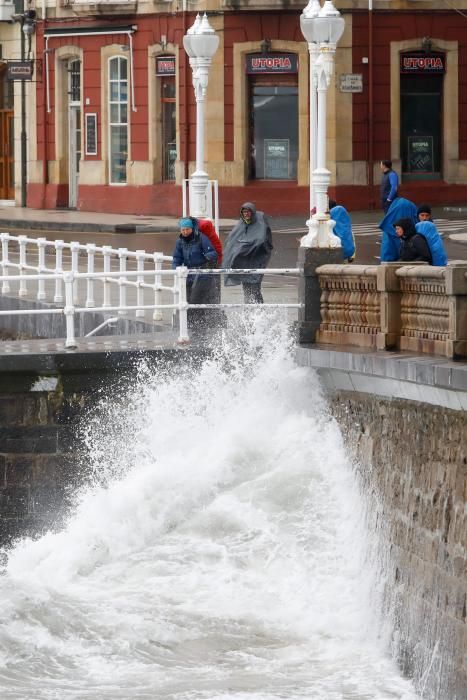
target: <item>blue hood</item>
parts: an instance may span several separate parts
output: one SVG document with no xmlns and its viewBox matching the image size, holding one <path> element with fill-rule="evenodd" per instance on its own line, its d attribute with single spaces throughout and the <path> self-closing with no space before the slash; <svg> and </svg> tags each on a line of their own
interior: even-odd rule
<svg viewBox="0 0 467 700">
<path fill-rule="evenodd" d="M 432 256 L 432 266 L 443 266 L 447 265 L 448 260 L 444 245 L 439 233 L 434 223 L 429 221 L 424 221 L 416 224 L 416 232 L 423 235 L 427 242 Z"/>
<path fill-rule="evenodd" d="M 391 205 L 386 214 L 379 224 L 379 228 L 383 231 L 381 247 L 381 262 L 391 262 L 399 260 L 400 248 L 400 242 L 395 232 L 394 223 L 401 218 L 408 218 L 412 220 L 415 226 L 417 219 L 417 207 L 413 202 L 399 196 Z"/>
</svg>

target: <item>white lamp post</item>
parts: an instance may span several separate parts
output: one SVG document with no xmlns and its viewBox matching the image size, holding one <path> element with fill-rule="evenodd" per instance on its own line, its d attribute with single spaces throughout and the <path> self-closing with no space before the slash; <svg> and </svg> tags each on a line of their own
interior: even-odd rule
<svg viewBox="0 0 467 700">
<path fill-rule="evenodd" d="M 310 138 L 312 142 L 310 146 L 310 207 L 316 206 L 316 212 L 307 222 L 308 234 L 302 238 L 301 245 L 305 247 L 340 247 L 340 240 L 333 233 L 334 222 L 330 220 L 328 210 L 328 198 L 327 194 L 330 181 L 330 172 L 326 167 L 326 106 L 327 90 L 333 74 L 335 52 L 337 44 L 343 33 L 345 21 L 330 0 L 325 0 L 324 5 L 320 6 L 318 0 L 311 0 L 301 15 L 301 30 L 308 43 L 310 54 Z"/>
<path fill-rule="evenodd" d="M 190 214 L 198 218 L 206 217 L 207 210 L 207 203 L 208 175 L 205 171 L 204 158 L 205 135 L 204 126 L 204 106 L 207 89 L 210 64 L 219 44 L 219 38 L 211 26 L 205 13 L 202 18 L 198 14 L 193 25 L 188 29 L 187 33 L 183 38 L 183 45 L 188 56 L 193 75 L 193 84 L 196 101 L 196 171 L 191 175 L 189 185 L 189 206 Z"/>
</svg>

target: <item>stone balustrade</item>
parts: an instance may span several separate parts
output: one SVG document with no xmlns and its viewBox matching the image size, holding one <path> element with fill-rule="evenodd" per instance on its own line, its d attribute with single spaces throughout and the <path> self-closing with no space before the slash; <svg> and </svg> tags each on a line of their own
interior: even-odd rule
<svg viewBox="0 0 467 700">
<path fill-rule="evenodd" d="M 397 349 L 456 358 L 467 357 L 467 262 L 461 262 L 442 267 L 429 266 L 422 263 L 402 263 L 398 262 L 375 266 L 332 264 L 322 265 L 316 268 L 320 291 L 320 322 L 313 341 L 333 345 L 347 345 L 381 350 Z"/>
</svg>

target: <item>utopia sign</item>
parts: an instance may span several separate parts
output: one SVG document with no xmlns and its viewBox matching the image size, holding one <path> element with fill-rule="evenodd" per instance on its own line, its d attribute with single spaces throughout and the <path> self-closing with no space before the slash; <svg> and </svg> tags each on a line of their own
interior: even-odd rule
<svg viewBox="0 0 467 700">
<path fill-rule="evenodd" d="M 7 80 L 32 80 L 33 74 L 33 61 L 8 61 L 7 66 Z"/>
<path fill-rule="evenodd" d="M 422 52 L 416 52 L 418 53 L 401 54 L 400 59 L 400 73 L 407 73 L 429 74 L 438 73 L 444 73 L 446 70 L 446 58 L 445 54 L 439 53 L 433 53 L 429 54 Z"/>
</svg>

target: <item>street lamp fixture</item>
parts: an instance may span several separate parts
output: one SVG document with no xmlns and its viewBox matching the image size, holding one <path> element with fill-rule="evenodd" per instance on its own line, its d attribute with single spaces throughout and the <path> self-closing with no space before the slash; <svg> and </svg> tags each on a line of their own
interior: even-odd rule
<svg viewBox="0 0 467 700">
<path fill-rule="evenodd" d="M 209 177 L 205 169 L 204 158 L 205 142 L 204 107 L 207 90 L 209 69 L 214 55 L 219 45 L 219 38 L 210 24 L 205 13 L 202 17 L 198 14 L 193 25 L 187 30 L 187 34 L 183 38 L 183 45 L 188 56 L 193 76 L 193 85 L 196 102 L 196 168 L 189 181 L 189 204 L 190 214 L 198 218 L 206 218 L 208 206 L 207 195 Z"/>
<path fill-rule="evenodd" d="M 314 247 L 331 248 L 340 246 L 340 239 L 333 234 L 334 221 L 330 220 L 328 209 L 328 190 L 331 172 L 326 168 L 326 105 L 327 91 L 334 69 L 334 57 L 337 44 L 344 30 L 345 22 L 331 0 L 325 0 L 322 7 L 318 0 L 311 0 L 302 13 L 300 22 L 302 32 L 308 43 L 310 58 L 310 218 L 307 222 L 308 233 L 301 241 L 302 247 Z"/>
</svg>

